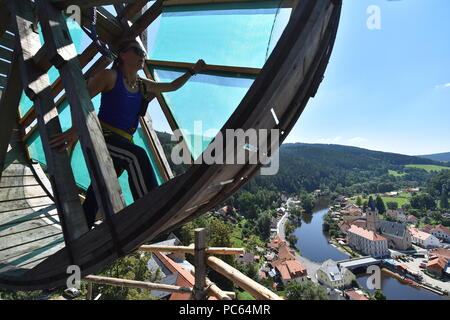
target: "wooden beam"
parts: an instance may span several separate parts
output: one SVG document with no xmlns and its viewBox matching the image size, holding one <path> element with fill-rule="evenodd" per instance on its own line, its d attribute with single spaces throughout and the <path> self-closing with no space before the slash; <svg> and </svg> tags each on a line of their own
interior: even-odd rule
<svg viewBox="0 0 450 320">
<path fill-rule="evenodd" d="M 143 245 L 139 247 L 138 251 L 149 252 L 168 252 L 187 253 L 193 255 L 195 254 L 195 250 L 194 246 L 165 246 L 147 245 Z M 236 255 L 245 254 L 245 250 L 242 248 L 208 247 L 204 249 L 207 255 Z"/>
<path fill-rule="evenodd" d="M 8 148 L 8 146 L 13 129 L 17 121 L 18 108 L 22 92 L 22 85 L 20 75 L 19 60 L 17 55 L 15 55 L 9 74 L 7 85 L 0 99 L 0 109 L 1 113 L 0 122 L 0 181 L 5 163 L 5 159 Z"/>
<path fill-rule="evenodd" d="M 207 259 L 207 263 L 211 268 L 224 276 L 243 289 L 248 292 L 254 297 L 259 300 L 281 300 L 283 299 L 270 290 L 257 282 L 249 278 L 236 269 L 227 264 L 218 258 L 210 255 Z"/>
<path fill-rule="evenodd" d="M 126 3 L 134 3 L 138 0 L 50 0 L 53 5 L 57 8 L 61 10 L 66 8 L 70 6 L 71 5 L 76 5 L 82 8 L 88 8 L 96 6 L 112 5 Z"/>
<path fill-rule="evenodd" d="M 6 77 L 0 75 L 0 87 L 1 87 L 5 88 L 7 84 L 7 77 Z"/>
<path fill-rule="evenodd" d="M 227 292 L 220 289 L 216 284 L 212 282 L 207 278 L 206 279 L 206 289 L 207 293 L 211 296 L 213 296 L 220 300 L 231 300 L 236 298 L 236 296 L 235 292 Z M 195 268 L 194 268 L 190 270 L 190 272 L 194 277 L 195 275 Z"/>
<path fill-rule="evenodd" d="M 143 13 L 129 29 L 124 32 L 124 38 L 134 38 L 138 36 L 160 15 L 162 11 L 163 0 L 157 0 L 154 4 Z"/>
<path fill-rule="evenodd" d="M 9 74 L 9 72 L 11 64 L 7 62 L 1 61 L 0 62 L 0 74 L 7 75 Z"/>
<path fill-rule="evenodd" d="M 207 64 L 205 70 L 201 73 L 206 73 L 207 71 L 214 72 L 222 72 L 231 73 L 237 76 L 248 76 L 255 77 L 260 73 L 261 69 L 259 68 L 238 67 L 234 66 L 212 65 Z M 146 63 L 153 66 L 162 67 L 170 67 L 186 69 L 192 68 L 196 63 L 176 62 L 172 61 L 152 60 L 146 60 Z"/>
<path fill-rule="evenodd" d="M 80 62 L 81 68 L 84 68 L 95 56 L 98 52 L 95 44 L 91 43 L 78 57 Z M 42 54 L 47 54 L 44 46 L 38 52 L 33 59 L 39 66 L 43 72 L 47 72 L 50 68 L 51 64 L 47 64 L 48 60 L 47 56 L 42 57 Z M 33 105 L 26 114 L 20 119 L 19 124 L 25 128 L 29 126 L 36 118 Z M 60 76 L 52 83 L 52 94 L 55 98 L 63 89 L 63 87 Z M 86 78 L 91 70 L 96 70 L 93 65 L 86 73 L 85 76 Z M 35 58 L 40 56 L 41 58 Z M 38 60 L 38 62 L 35 61 Z"/>
<path fill-rule="evenodd" d="M 163 148 L 157 135 L 152 126 L 152 121 L 150 117 L 146 113 L 146 115 L 140 118 L 140 124 L 143 132 L 147 140 L 149 147 L 155 155 L 155 159 L 158 167 L 163 176 L 164 183 L 165 182 L 174 177 L 173 173 L 165 155 Z"/>
<path fill-rule="evenodd" d="M 50 137 L 61 132 L 61 128 L 50 90 L 50 83 L 48 75 L 39 71 L 34 65 L 32 58 L 41 46 L 39 35 L 30 31 L 35 20 L 33 8 L 30 2 L 10 0 L 9 3 L 11 11 L 14 17 L 13 22 L 15 33 L 20 36 L 18 51 L 21 68 L 21 75 L 26 94 L 35 102 L 39 128 L 47 163 L 48 172 L 55 196 L 55 200 L 71 262 L 76 263 L 79 252 L 72 251 L 72 242 L 78 238 L 88 230 L 83 210 L 79 201 L 77 189 L 71 168 L 67 152 L 59 152 L 48 145 Z"/>
<path fill-rule="evenodd" d="M 103 284 L 117 286 L 133 288 L 149 290 L 154 290 L 170 292 L 187 293 L 191 293 L 193 292 L 192 288 L 187 287 L 170 285 L 162 284 L 140 281 L 131 280 L 114 278 L 98 276 L 90 275 L 82 279 L 90 283 Z"/>
<path fill-rule="evenodd" d="M 164 6 L 168 7 L 175 6 L 196 5 L 215 4 L 220 4 L 241 3 L 250 3 L 253 1 L 251 0 L 172 0 L 168 1 L 164 1 Z M 283 7 L 291 7 L 293 3 L 300 1 L 301 0 L 288 0 L 283 3 Z M 261 0 L 263 1 L 272 1 L 270 0 Z"/>
<path fill-rule="evenodd" d="M 194 230 L 195 236 L 195 246 L 194 263 L 196 271 L 195 274 L 194 297 L 195 300 L 206 300 L 206 293 L 205 289 L 206 285 L 206 254 L 205 250 L 206 244 L 206 233 L 204 228 L 199 228 Z"/>
<path fill-rule="evenodd" d="M 12 58 L 13 52 L 9 50 L 2 47 L 0 47 L 0 58 L 3 59 L 10 61 L 12 60 Z"/>
<path fill-rule="evenodd" d="M 104 40 L 108 43 L 118 43 L 133 35 L 129 32 L 121 37 L 120 34 L 124 32 L 120 30 L 120 26 L 118 26 L 104 17 L 104 13 L 103 8 L 98 8 L 99 14 L 97 24 L 100 29 L 105 31 Z M 86 72 L 85 77 L 88 78 L 92 76 L 96 73 L 106 68 L 111 63 L 104 55 Z M 82 68 L 96 55 L 98 51 L 96 45 L 92 43 L 86 48 L 80 56 L 80 61 Z M 21 118 L 20 123 L 22 127 L 27 127 L 35 120 L 34 107 L 33 107 Z M 62 91 L 63 87 L 59 77 L 52 86 L 54 95 L 55 97 Z M 83 25 L 87 26 L 87 18 L 82 19 Z M 125 13 L 123 18 L 127 19 L 130 17 L 129 13 Z M 139 3 L 134 4 L 130 8 L 139 7 Z M 147 20 L 148 24 L 152 22 Z M 98 27 L 99 36 L 101 36 Z"/>
<path fill-rule="evenodd" d="M 121 13 L 119 13 L 118 18 L 120 19 L 125 18 L 128 20 L 133 20 L 137 14 L 142 13 L 142 9 L 146 6 L 149 1 L 147 0 L 138 0 L 133 4 L 127 5 Z"/>
<path fill-rule="evenodd" d="M 0 38 L 0 45 L 1 45 L 10 49 L 13 50 L 15 45 L 15 36 L 11 34 L 8 32 L 4 32 L 2 36 Z"/>
<path fill-rule="evenodd" d="M 99 121 L 97 117 L 88 91 L 71 37 L 64 16 L 50 2 L 42 0 L 38 4 L 38 12 L 47 48 L 48 58 L 59 70 L 72 112 L 72 120 L 79 134 L 81 145 L 99 207 L 105 218 L 114 241 L 116 251 L 122 254 L 121 249 L 117 242 L 117 235 L 110 216 L 124 208 L 124 201 L 111 158 L 107 149 Z"/>
<path fill-rule="evenodd" d="M 0 38 L 8 28 L 10 25 L 10 12 L 8 7 L 5 2 L 6 1 L 1 0 L 0 3 Z"/>
</svg>

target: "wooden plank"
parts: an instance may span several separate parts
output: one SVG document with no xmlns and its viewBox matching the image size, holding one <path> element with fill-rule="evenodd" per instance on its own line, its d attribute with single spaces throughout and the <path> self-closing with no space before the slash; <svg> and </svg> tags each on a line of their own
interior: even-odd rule
<svg viewBox="0 0 450 320">
<path fill-rule="evenodd" d="M 10 7 L 12 14 L 16 17 L 13 21 L 13 26 L 16 34 L 20 35 L 20 45 L 18 49 L 20 59 L 22 80 L 26 93 L 35 103 L 40 133 L 46 158 L 48 171 L 53 190 L 56 195 L 56 203 L 62 224 L 65 241 L 70 253 L 72 262 L 76 261 L 77 252 L 71 251 L 71 243 L 88 230 L 83 210 L 78 197 L 78 192 L 70 165 L 70 161 L 67 153 L 50 148 L 49 143 L 50 137 L 61 132 L 60 124 L 51 93 L 49 77 L 46 73 L 39 72 L 32 61 L 32 58 L 41 47 L 39 35 L 33 32 L 29 32 L 34 21 L 33 6 L 27 1 L 10 1 Z"/>
<path fill-rule="evenodd" d="M 79 134 L 81 145 L 89 171 L 92 183 L 100 210 L 105 216 L 114 240 L 116 237 L 114 224 L 112 225 L 110 217 L 124 207 L 124 201 L 111 158 L 104 139 L 99 121 L 96 115 L 78 59 L 63 15 L 47 1 L 40 1 L 38 5 L 38 12 L 46 43 L 49 60 L 58 68 L 64 85 L 72 113 L 72 120 Z"/>
<path fill-rule="evenodd" d="M 11 67 L 11 71 L 9 75 L 8 82 L 4 91 L 4 95 L 1 97 L 0 104 L 1 115 L 0 120 L 0 179 L 1 179 L 5 163 L 5 159 L 12 132 L 17 120 L 18 108 L 22 91 L 22 85 L 20 77 L 20 71 L 18 57 L 16 56 Z"/>
<path fill-rule="evenodd" d="M 261 69 L 259 68 L 238 67 L 234 66 L 212 65 L 207 64 L 205 70 L 201 73 L 205 73 L 209 71 L 214 72 L 222 72 L 231 73 L 235 76 L 251 76 L 252 78 L 256 76 L 260 73 Z M 167 67 L 172 67 L 185 69 L 189 69 L 195 66 L 195 63 L 176 62 L 172 61 L 152 60 L 146 60 L 146 64 L 151 64 L 152 66 Z"/>
<path fill-rule="evenodd" d="M 0 61 L 0 74 L 2 74 L 6 76 L 7 75 L 8 75 L 10 67 L 10 63 L 8 63 L 4 61 Z"/>
<path fill-rule="evenodd" d="M 96 6 L 111 5 L 119 4 L 123 3 L 127 3 L 127 4 L 136 2 L 138 0 L 51 0 L 50 2 L 57 8 L 61 10 L 66 8 L 71 5 L 76 5 L 82 8 L 88 8 Z"/>
<path fill-rule="evenodd" d="M 167 104 L 165 99 L 161 93 L 160 93 L 155 94 L 155 95 L 158 102 L 173 132 L 174 131 L 179 130 L 179 127 L 170 109 Z M 155 80 L 153 77 L 146 64 L 144 66 L 144 72 L 147 78 L 154 81 Z M 187 146 L 187 142 L 183 139 L 181 142 L 182 145 L 185 150 L 189 150 Z M 191 154 L 190 155 L 191 163 L 195 162 L 194 161 Z"/>
<path fill-rule="evenodd" d="M 10 61 L 12 61 L 12 58 L 13 52 L 9 50 L 2 47 L 0 47 L 0 58 L 3 59 Z"/>
<path fill-rule="evenodd" d="M 164 6 L 170 7 L 173 6 L 198 5 L 213 4 L 224 4 L 252 2 L 251 0 L 170 0 L 164 2 Z M 299 0 L 289 0 L 284 2 L 282 7 L 291 7 L 294 2 L 301 1 Z M 261 0 L 264 1 L 271 1 L 269 0 Z"/>
<path fill-rule="evenodd" d="M 124 37 L 130 38 L 134 38 L 140 35 L 162 12 L 162 8 L 163 0 L 157 0 L 154 4 L 143 13 L 129 29 L 125 31 Z"/>
<path fill-rule="evenodd" d="M 142 10 L 146 5 L 148 2 L 148 0 L 139 0 L 134 3 L 135 4 L 130 4 L 126 6 L 122 12 L 118 14 L 118 18 L 120 19 L 124 18 L 128 20 L 132 20 L 137 14 L 142 12 Z"/>
<path fill-rule="evenodd" d="M 15 37 L 9 33 L 7 32 L 5 32 L 0 38 L 0 45 L 1 45 L 10 49 L 14 49 L 15 45 Z"/>
<path fill-rule="evenodd" d="M 7 77 L 1 76 L 0 74 L 0 87 L 6 88 L 7 82 Z"/>
</svg>

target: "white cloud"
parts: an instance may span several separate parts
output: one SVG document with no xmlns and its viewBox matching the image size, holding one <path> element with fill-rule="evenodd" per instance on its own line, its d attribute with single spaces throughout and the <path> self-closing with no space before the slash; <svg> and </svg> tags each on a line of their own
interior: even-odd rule
<svg viewBox="0 0 450 320">
<path fill-rule="evenodd" d="M 333 138 L 322 138 L 317 140 L 317 143 L 328 144 L 335 144 L 341 141 L 342 139 L 342 137 L 341 136 L 337 136 Z"/>
<path fill-rule="evenodd" d="M 348 140 L 349 144 L 350 143 L 356 144 L 365 142 L 369 141 L 367 139 L 360 137 L 355 137 Z"/>
<path fill-rule="evenodd" d="M 446 83 L 446 84 L 437 85 L 436 88 L 442 89 L 445 88 L 450 88 L 450 83 Z"/>
</svg>

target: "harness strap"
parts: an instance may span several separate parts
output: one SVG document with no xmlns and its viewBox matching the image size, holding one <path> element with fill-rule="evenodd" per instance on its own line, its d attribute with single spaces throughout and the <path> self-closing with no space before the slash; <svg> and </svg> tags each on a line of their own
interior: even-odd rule
<svg viewBox="0 0 450 320">
<path fill-rule="evenodd" d="M 127 132 L 123 130 L 110 125 L 100 120 L 101 127 L 104 129 L 108 130 L 121 136 L 133 143 L 133 135 L 132 135 Z"/>
</svg>

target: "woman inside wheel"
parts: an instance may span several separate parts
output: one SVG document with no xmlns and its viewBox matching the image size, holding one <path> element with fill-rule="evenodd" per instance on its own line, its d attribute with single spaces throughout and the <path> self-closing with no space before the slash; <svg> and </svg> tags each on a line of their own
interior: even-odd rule
<svg viewBox="0 0 450 320">
<path fill-rule="evenodd" d="M 142 106 L 154 98 L 156 93 L 175 91 L 184 85 L 190 77 L 205 69 L 205 64 L 204 60 L 198 60 L 194 67 L 190 69 L 184 74 L 170 83 L 161 83 L 138 77 L 138 71 L 144 68 L 145 52 L 136 40 L 128 40 L 120 44 L 118 48 L 118 57 L 112 68 L 101 71 L 88 81 L 88 90 L 91 97 L 94 97 L 101 92 L 101 103 L 98 116 L 103 132 L 107 148 L 113 161 L 114 167 L 119 177 L 124 169 L 128 173 L 130 189 L 134 200 L 141 198 L 152 189 L 158 186 L 150 161 L 144 149 L 134 144 L 132 137 L 138 126 L 139 116 L 145 113 Z M 50 146 L 61 151 L 72 150 L 78 140 L 77 130 L 74 127 L 58 135 L 54 136 L 50 142 Z M 93 226 L 98 207 L 92 184 L 88 188 L 83 206 L 89 230 Z"/>
</svg>

